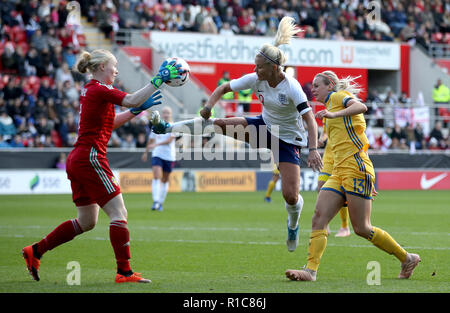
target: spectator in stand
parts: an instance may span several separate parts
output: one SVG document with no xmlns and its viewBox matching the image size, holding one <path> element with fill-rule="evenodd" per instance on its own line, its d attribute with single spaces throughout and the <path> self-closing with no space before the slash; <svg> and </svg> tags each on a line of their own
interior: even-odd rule
<svg viewBox="0 0 450 313">
<path fill-rule="evenodd" d="M 392 130 L 391 128 L 387 128 L 382 130 L 384 131 L 380 137 L 380 150 L 382 151 L 386 151 L 391 147 L 392 143 L 392 139 L 391 139 L 389 134 L 393 131 Z"/>
<path fill-rule="evenodd" d="M 435 110 L 435 114 L 438 116 L 445 116 L 450 113 L 448 112 L 449 110 L 447 107 L 450 101 L 450 90 L 446 85 L 442 84 L 442 80 L 439 78 L 436 83 L 436 84 L 433 89 L 432 94 L 433 101 L 436 106 Z M 444 121 L 445 125 L 443 126 L 447 127 L 448 122 Z"/>
<path fill-rule="evenodd" d="M 27 75 L 28 76 L 32 76 L 36 75 L 38 76 L 42 75 L 45 71 L 42 64 L 42 60 L 40 56 L 40 55 L 35 47 L 30 47 L 30 48 L 26 56 L 26 61 L 28 65 L 28 67 L 26 67 Z"/>
<path fill-rule="evenodd" d="M 414 131 L 415 145 L 417 150 L 425 149 L 426 147 L 426 141 L 422 126 L 420 123 L 417 123 L 415 128 Z"/>
<path fill-rule="evenodd" d="M 21 87 L 20 86 L 20 82 L 21 82 L 20 78 L 12 77 L 10 77 L 8 82 L 6 86 L 2 89 L 3 95 L 3 99 L 6 101 L 13 99 L 22 97 L 24 93 Z"/>
<path fill-rule="evenodd" d="M 231 28 L 230 24 L 228 22 L 224 22 L 226 23 L 223 23 L 223 27 L 221 28 L 219 33 L 221 34 L 219 35 L 231 36 L 229 35 L 234 35 L 234 33 L 232 29 Z"/>
<path fill-rule="evenodd" d="M 40 26 L 38 16 L 35 14 L 33 14 L 26 24 L 25 28 L 26 32 L 27 38 L 31 38 L 36 30 L 40 29 Z"/>
<path fill-rule="evenodd" d="M 22 139 L 22 137 L 20 135 L 16 134 L 13 138 L 10 143 L 10 147 L 13 148 L 23 148 L 24 146 Z"/>
<path fill-rule="evenodd" d="M 79 83 L 77 83 L 73 84 L 70 80 L 66 80 L 63 84 L 63 98 L 67 99 L 71 103 L 72 103 L 79 100 L 79 88 L 80 90 Z"/>
<path fill-rule="evenodd" d="M 407 137 L 405 131 L 397 124 L 395 124 L 393 129 L 390 134 L 390 137 L 392 141 L 391 147 L 389 148 L 394 149 L 400 149 L 405 150 L 403 149 L 408 149 L 408 146 L 406 145 L 407 141 Z"/>
<path fill-rule="evenodd" d="M 61 48 L 64 50 L 73 46 L 73 37 L 65 27 L 61 28 L 59 30 L 58 40 L 61 42 Z"/>
<path fill-rule="evenodd" d="M 0 148 L 9 148 L 10 146 L 10 145 L 7 140 L 4 139 L 2 134 L 0 132 Z"/>
<path fill-rule="evenodd" d="M 3 69 L 8 70 L 17 70 L 18 66 L 16 62 L 15 54 L 15 50 L 13 44 L 9 41 L 5 46 L 2 54 L 1 55 L 1 62 Z"/>
<path fill-rule="evenodd" d="M 66 168 L 66 154 L 63 152 L 61 152 L 58 157 L 55 166 L 55 168 L 63 170 L 67 169 Z"/>
<path fill-rule="evenodd" d="M 233 16 L 233 9 L 232 7 L 228 7 L 226 10 L 226 14 L 222 19 L 223 23 L 228 23 L 229 26 L 230 24 L 231 29 L 235 34 L 240 32 L 239 28 L 237 25 L 237 18 L 234 14 Z"/>
<path fill-rule="evenodd" d="M 32 110 L 32 114 L 33 118 L 37 120 L 40 116 L 48 116 L 49 114 L 48 108 L 46 105 L 44 100 L 42 99 L 38 99 L 35 106 L 34 106 Z"/>
<path fill-rule="evenodd" d="M 25 65 L 26 55 L 24 51 L 21 46 L 17 45 L 13 56 L 15 61 L 15 70 L 17 70 L 17 73 L 19 77 L 27 76 L 26 75 L 26 67 Z"/>
<path fill-rule="evenodd" d="M 51 87 L 50 84 L 50 80 L 48 79 L 43 79 L 41 82 L 40 88 L 39 88 L 37 96 L 39 98 L 45 99 L 43 100 L 46 101 L 50 98 L 56 99 L 55 98 L 57 97 L 56 90 Z"/>
<path fill-rule="evenodd" d="M 107 7 L 105 3 L 102 3 L 99 9 L 96 13 L 96 20 L 97 26 L 103 33 L 105 38 L 110 38 L 111 34 L 113 30 L 113 23 L 111 10 Z M 120 12 L 119 15 L 120 17 Z"/>
<path fill-rule="evenodd" d="M 59 118 L 63 118 L 69 115 L 70 114 L 75 115 L 75 111 L 67 98 L 63 98 L 61 101 L 60 105 L 57 106 L 57 113 L 59 117 Z"/>
<path fill-rule="evenodd" d="M 36 125 L 37 134 L 40 136 L 49 136 L 51 135 L 52 127 L 53 129 L 52 125 L 48 119 L 47 116 L 43 115 L 41 115 L 38 119 L 38 121 Z"/>
<path fill-rule="evenodd" d="M 415 44 L 416 36 L 416 24 L 413 18 L 410 17 L 410 18 L 407 25 L 401 30 L 400 34 L 400 38 L 404 41 L 408 42 L 411 44 Z"/>
<path fill-rule="evenodd" d="M 394 127 L 394 109 L 395 107 L 398 103 L 398 101 L 394 94 L 392 90 L 389 90 L 384 101 L 385 105 L 383 109 L 384 125 L 384 127 L 388 126 L 389 127 Z"/>
<path fill-rule="evenodd" d="M 436 146 L 441 149 L 445 149 L 446 147 L 446 140 L 443 135 L 442 130 L 442 123 L 438 121 L 436 122 L 435 123 L 434 127 L 432 130 L 429 135 L 430 141 L 430 146 L 431 144 L 431 139 L 433 138 L 436 140 L 437 144 Z"/>
<path fill-rule="evenodd" d="M 139 17 L 133 9 L 131 8 L 130 1 L 124 1 L 120 7 L 118 11 L 119 11 L 119 26 L 125 28 L 133 28 L 138 25 L 139 19 Z"/>
<path fill-rule="evenodd" d="M 405 105 L 410 106 L 411 104 L 411 99 L 407 96 L 406 92 L 402 92 L 400 97 L 399 99 L 399 103 L 401 103 Z"/>
<path fill-rule="evenodd" d="M 121 148 L 128 149 L 136 148 L 136 143 L 132 134 L 131 133 L 127 133 L 129 134 L 126 134 L 125 138 L 121 143 Z"/>
<path fill-rule="evenodd" d="M 2 107 L 1 109 L 0 107 L 0 135 L 4 137 L 2 138 L 5 140 L 10 140 L 15 135 L 17 131 L 12 118 L 8 115 L 6 109 Z"/>
<path fill-rule="evenodd" d="M 45 49 L 48 50 L 50 46 L 49 43 L 48 39 L 46 35 L 43 35 L 42 31 L 39 27 L 39 29 L 36 29 L 31 38 L 30 45 L 37 49 L 39 51 L 37 52 L 41 52 Z"/>
<path fill-rule="evenodd" d="M 62 86 L 65 83 L 63 82 L 69 81 L 71 86 L 72 85 L 74 84 L 74 79 L 72 74 L 67 63 L 63 63 L 61 67 L 56 70 L 55 81 L 58 84 Z"/>
<path fill-rule="evenodd" d="M 148 137 L 146 133 L 144 133 L 140 132 L 137 137 L 136 143 L 136 147 L 139 148 L 145 148 L 147 145 L 147 137 Z"/>
</svg>

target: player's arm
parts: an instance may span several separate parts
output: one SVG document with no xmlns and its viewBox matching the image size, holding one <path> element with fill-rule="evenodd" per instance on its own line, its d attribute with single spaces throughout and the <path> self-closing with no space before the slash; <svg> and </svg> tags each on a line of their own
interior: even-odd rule
<svg viewBox="0 0 450 313">
<path fill-rule="evenodd" d="M 211 111 L 214 106 L 222 97 L 225 94 L 233 91 L 230 86 L 230 85 L 229 81 L 217 87 L 213 92 L 209 98 L 207 102 L 200 112 L 200 114 L 203 118 L 208 119 L 211 115 Z"/>
<path fill-rule="evenodd" d="M 150 149 L 154 148 L 155 143 L 155 139 L 154 138 L 150 138 L 147 144 L 144 152 L 141 158 L 142 161 L 145 162 L 146 162 L 148 157 L 148 153 Z"/>
<path fill-rule="evenodd" d="M 139 90 L 133 93 L 126 95 L 122 101 L 121 105 L 130 108 L 134 108 L 144 110 L 149 108 L 149 106 L 142 107 L 147 101 L 150 97 L 154 95 L 156 90 L 158 90 L 163 83 L 173 79 L 179 78 L 182 71 L 181 64 L 176 64 L 175 60 L 168 63 L 166 59 L 161 65 L 157 75 L 152 78 L 151 82 Z M 152 105 L 156 105 L 154 102 Z"/>
<path fill-rule="evenodd" d="M 361 102 L 353 98 L 348 99 L 350 100 L 344 102 L 345 109 L 334 112 L 330 112 L 327 110 L 322 110 L 316 113 L 316 117 L 319 118 L 329 118 L 331 119 L 346 116 L 351 116 L 366 112 L 367 110 L 367 106 Z"/>
<path fill-rule="evenodd" d="M 308 147 L 309 151 L 308 158 L 307 162 L 309 167 L 312 167 L 314 171 L 319 171 L 323 166 L 322 160 L 317 150 L 317 139 L 318 137 L 317 124 L 313 114 L 312 110 L 309 110 L 305 113 L 301 115 L 306 124 L 308 131 Z"/>
<path fill-rule="evenodd" d="M 174 138 L 176 137 L 172 136 L 170 137 L 166 140 L 159 143 L 156 145 L 164 145 L 169 144 L 174 140 L 176 139 Z"/>
<path fill-rule="evenodd" d="M 121 126 L 139 114 L 143 111 L 155 105 L 157 105 L 162 104 L 160 100 L 162 97 L 159 90 L 155 92 L 143 103 L 143 104 L 136 108 L 133 108 L 127 111 L 120 113 L 115 116 L 113 128 L 115 129 Z"/>
</svg>

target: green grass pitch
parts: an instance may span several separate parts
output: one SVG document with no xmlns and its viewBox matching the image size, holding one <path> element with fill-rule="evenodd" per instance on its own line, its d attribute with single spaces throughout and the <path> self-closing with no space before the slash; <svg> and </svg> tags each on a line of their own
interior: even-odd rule
<svg viewBox="0 0 450 313">
<path fill-rule="evenodd" d="M 291 268 L 299 268 L 305 264 L 313 211 L 316 198 L 316 192 L 302 192 L 305 202 L 300 223 L 300 244 L 295 252 L 289 253 L 285 245 L 287 216 L 281 194 L 274 191 L 272 204 L 263 203 L 264 192 L 242 193 L 169 193 L 162 212 L 151 211 L 151 194 L 125 194 L 131 240 L 132 268 L 152 280 L 152 284 L 114 284 L 115 262 L 108 235 L 109 218 L 101 211 L 96 228 L 49 252 L 43 257 L 40 270 L 41 282 L 34 282 L 25 270 L 25 264 L 20 252 L 23 247 L 39 240 L 62 222 L 75 217 L 76 211 L 69 195 L 0 196 L 0 293 L 11 292 L 39 293 L 43 292 L 90 293 L 116 292 L 151 293 L 271 293 L 362 292 L 366 293 L 391 292 L 449 293 L 450 289 L 450 254 L 449 209 L 450 197 L 448 191 L 380 191 L 374 203 L 371 223 L 389 232 L 406 250 L 421 254 L 422 261 L 410 280 L 400 280 L 396 278 L 400 270 L 400 265 L 396 258 L 383 252 L 353 233 L 348 238 L 334 238 L 335 233 L 341 223 L 338 215 L 332 222 L 328 245 L 323 257 L 316 282 L 291 282 L 284 277 L 284 270 Z M 367 266 L 371 260 L 380 263 L 380 285 L 369 285 L 366 280 L 370 272 Z M 66 265 L 73 260 L 80 264 L 80 285 L 68 285 L 66 278 L 71 271 Z"/>
</svg>

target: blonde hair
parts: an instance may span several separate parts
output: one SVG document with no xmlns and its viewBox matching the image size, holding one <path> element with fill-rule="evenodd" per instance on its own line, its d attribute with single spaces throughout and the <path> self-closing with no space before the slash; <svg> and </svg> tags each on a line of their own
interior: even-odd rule
<svg viewBox="0 0 450 313">
<path fill-rule="evenodd" d="M 98 49 L 91 52 L 83 51 L 80 55 L 74 67 L 77 71 L 81 73 L 85 73 L 88 71 L 92 73 L 96 72 L 100 64 L 104 64 L 114 58 L 114 55 L 110 51 L 102 49 Z"/>
<path fill-rule="evenodd" d="M 342 90 L 344 90 L 356 96 L 363 90 L 359 84 L 354 81 L 362 76 L 355 77 L 349 76 L 339 79 L 337 75 L 332 71 L 327 70 L 316 75 L 316 77 L 320 76 L 322 78 L 325 85 L 332 85 L 332 90 L 336 92 Z"/>
<path fill-rule="evenodd" d="M 258 53 L 266 59 L 266 63 L 271 63 L 275 64 L 279 66 L 283 66 L 287 61 L 287 57 L 283 51 L 277 47 L 284 44 L 289 44 L 293 36 L 302 30 L 295 25 L 294 18 L 285 16 L 287 17 L 283 17 L 279 24 L 277 32 L 275 37 L 274 44 L 264 44 Z"/>
</svg>

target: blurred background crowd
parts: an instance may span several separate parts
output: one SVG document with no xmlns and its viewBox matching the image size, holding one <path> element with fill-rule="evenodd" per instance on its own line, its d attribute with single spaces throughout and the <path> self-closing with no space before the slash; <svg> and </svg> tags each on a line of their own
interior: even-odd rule
<svg viewBox="0 0 450 313">
<path fill-rule="evenodd" d="M 336 40 L 402 41 L 425 48 L 431 43 L 450 43 L 450 0 L 419 0 L 413 1 L 399 0 L 381 1 L 380 9 L 381 19 L 367 24 L 368 1 L 350 0 L 292 0 L 288 1 L 280 0 L 267 1 L 259 0 L 131 0 L 127 1 L 99 0 L 94 1 L 80 0 L 82 16 L 97 26 L 107 38 L 113 38 L 122 29 L 203 32 L 227 35 L 260 35 L 273 36 L 283 15 L 292 16 L 304 30 L 299 36 L 305 38 L 319 38 Z M 71 70 L 77 55 L 85 46 L 83 34 L 72 25 L 67 25 L 67 1 L 33 0 L 29 1 L 13 0 L 0 0 L 0 147 L 71 147 L 76 139 L 79 116 L 79 91 L 86 81 L 85 77 Z M 382 119 L 395 105 L 409 105 L 411 101 L 404 95 L 396 95 L 390 92 L 382 96 L 369 89 L 368 103 L 369 108 L 368 133 L 373 149 L 440 149 L 449 149 L 449 138 L 441 130 L 448 127 L 448 120 L 442 120 L 431 126 L 433 130 L 426 136 L 420 126 L 412 125 L 400 127 L 391 120 Z M 136 119 L 114 132 L 109 144 L 113 147 L 145 147 L 149 132 L 145 119 Z M 384 132 L 371 135 L 371 127 L 382 128 Z M 448 98 L 442 102 L 449 104 L 450 96 L 447 86 L 440 87 L 438 82 L 436 88 L 446 88 Z M 118 80 L 115 87 L 126 91 Z"/>
</svg>

